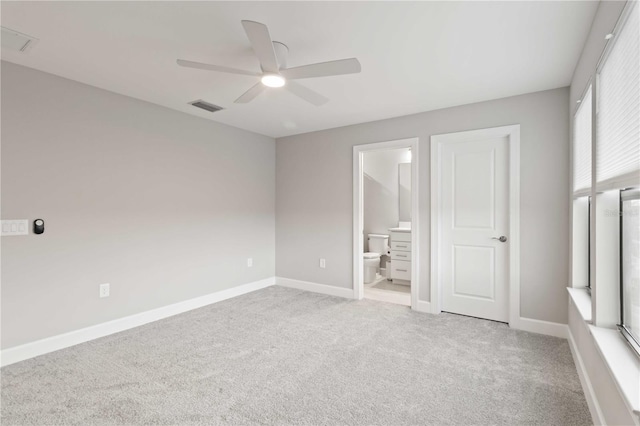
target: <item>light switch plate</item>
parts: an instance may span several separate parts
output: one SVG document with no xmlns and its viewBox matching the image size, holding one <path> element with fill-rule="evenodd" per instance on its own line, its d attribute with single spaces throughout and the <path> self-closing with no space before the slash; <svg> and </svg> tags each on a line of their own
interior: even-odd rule
<svg viewBox="0 0 640 426">
<path fill-rule="evenodd" d="M 1 220 L 1 236 L 10 236 L 29 235 L 28 220 Z"/>
</svg>

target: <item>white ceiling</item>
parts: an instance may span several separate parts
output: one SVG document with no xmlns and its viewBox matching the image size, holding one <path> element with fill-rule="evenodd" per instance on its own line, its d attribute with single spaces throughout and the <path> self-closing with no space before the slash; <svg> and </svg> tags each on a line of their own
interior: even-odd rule
<svg viewBox="0 0 640 426">
<path fill-rule="evenodd" d="M 594 2 L 138 2 L 1 2 L 1 25 L 41 39 L 27 54 L 2 50 L 2 59 L 212 120 L 275 137 L 302 133 L 559 87 L 568 86 L 598 5 Z M 330 98 L 330 102 L 318 108 L 282 90 L 272 89 L 249 104 L 233 104 L 233 100 L 258 81 L 255 77 L 225 74 L 179 67 L 175 61 L 179 58 L 259 71 L 259 66 L 239 21 L 245 19 L 263 22 L 269 27 L 273 39 L 289 45 L 289 67 L 356 56 L 362 64 L 362 73 L 298 81 Z M 227 109 L 212 115 L 186 103 L 200 98 Z"/>
</svg>

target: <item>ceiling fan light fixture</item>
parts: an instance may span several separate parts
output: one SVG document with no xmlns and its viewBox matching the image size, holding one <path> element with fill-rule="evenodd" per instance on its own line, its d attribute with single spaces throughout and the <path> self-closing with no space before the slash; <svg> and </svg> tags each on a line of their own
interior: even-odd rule
<svg viewBox="0 0 640 426">
<path fill-rule="evenodd" d="M 255 55 L 259 61 L 261 72 L 255 72 L 223 66 L 178 59 L 177 64 L 184 67 L 226 73 L 259 77 L 260 81 L 256 83 L 235 100 L 235 104 L 247 104 L 269 88 L 279 88 L 283 87 L 294 95 L 311 104 L 317 106 L 325 105 L 329 99 L 302 85 L 297 83 L 296 80 L 317 77 L 324 77 L 360 73 L 362 67 L 356 58 L 350 58 L 310 64 L 290 68 L 286 66 L 287 60 L 288 48 L 284 43 L 272 41 L 267 25 L 243 19 L 241 22 Z"/>
<path fill-rule="evenodd" d="M 284 86 L 286 82 L 285 78 L 280 75 L 276 74 L 265 74 L 261 79 L 261 83 L 266 86 L 269 87 L 275 88 L 282 87 Z"/>
</svg>

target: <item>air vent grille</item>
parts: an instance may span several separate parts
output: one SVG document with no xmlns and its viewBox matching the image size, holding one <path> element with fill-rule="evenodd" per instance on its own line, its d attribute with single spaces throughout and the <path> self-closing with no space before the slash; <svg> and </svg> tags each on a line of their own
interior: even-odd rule
<svg viewBox="0 0 640 426">
<path fill-rule="evenodd" d="M 225 109 L 221 107 L 201 100 L 197 100 L 189 103 L 193 106 L 213 113 Z"/>
<path fill-rule="evenodd" d="M 16 31 L 9 29 L 5 27 L 1 27 L 1 38 L 2 40 L 1 45 L 3 49 L 7 49 L 17 51 L 22 53 L 26 53 L 39 41 L 34 37 L 20 33 Z"/>
</svg>

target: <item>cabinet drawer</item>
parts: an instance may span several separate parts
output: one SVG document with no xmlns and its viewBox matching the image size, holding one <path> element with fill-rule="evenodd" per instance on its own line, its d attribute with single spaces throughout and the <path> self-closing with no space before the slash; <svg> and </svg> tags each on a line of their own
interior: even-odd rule
<svg viewBox="0 0 640 426">
<path fill-rule="evenodd" d="M 411 232 L 394 232 L 392 231 L 390 237 L 391 242 L 395 241 L 411 241 Z"/>
<path fill-rule="evenodd" d="M 391 241 L 391 250 L 406 251 L 411 251 L 411 242 L 409 241 Z"/>
<path fill-rule="evenodd" d="M 405 261 L 395 260 L 391 260 L 391 278 L 394 279 L 411 280 L 411 262 Z"/>
<path fill-rule="evenodd" d="M 391 253 L 391 258 L 392 260 L 411 261 L 411 252 L 401 251 L 396 251 L 392 250 Z"/>
</svg>

